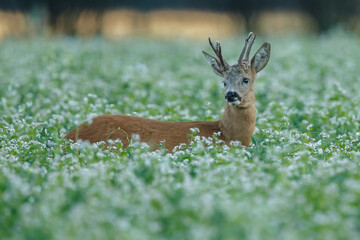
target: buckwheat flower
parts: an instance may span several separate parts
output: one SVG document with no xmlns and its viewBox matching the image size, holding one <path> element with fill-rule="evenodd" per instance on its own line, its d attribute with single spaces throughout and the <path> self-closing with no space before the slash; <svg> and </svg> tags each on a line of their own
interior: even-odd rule
<svg viewBox="0 0 360 240">
<path fill-rule="evenodd" d="M 192 134 L 196 134 L 200 133 L 200 130 L 197 128 L 190 128 L 190 130 Z"/>
</svg>

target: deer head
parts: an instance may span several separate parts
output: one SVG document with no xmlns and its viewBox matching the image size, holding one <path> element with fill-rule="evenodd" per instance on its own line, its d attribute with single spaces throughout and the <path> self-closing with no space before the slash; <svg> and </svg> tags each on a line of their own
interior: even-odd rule
<svg viewBox="0 0 360 240">
<path fill-rule="evenodd" d="M 268 63 L 270 56 L 270 44 L 266 42 L 263 44 L 253 57 L 251 61 L 249 61 L 250 52 L 256 36 L 251 32 L 245 41 L 245 45 L 236 64 L 231 66 L 222 58 L 221 47 L 218 41 L 215 46 L 209 37 L 210 46 L 211 46 L 217 57 L 214 57 L 203 51 L 203 54 L 211 65 L 215 73 L 223 78 L 225 93 L 225 98 L 229 105 L 239 108 L 246 108 L 252 104 L 254 104 L 255 99 L 254 90 L 254 83 L 258 72 L 260 72 Z"/>
</svg>

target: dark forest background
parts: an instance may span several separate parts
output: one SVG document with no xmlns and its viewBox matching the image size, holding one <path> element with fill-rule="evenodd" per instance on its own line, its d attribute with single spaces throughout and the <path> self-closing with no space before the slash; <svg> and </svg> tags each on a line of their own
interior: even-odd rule
<svg viewBox="0 0 360 240">
<path fill-rule="evenodd" d="M 345 26 L 350 22 L 355 23 L 359 26 L 358 20 L 360 21 L 360 0 L 254 0 L 220 0 L 175 0 L 171 1 L 165 0 L 142 0 L 138 1 L 128 0 L 6 0 L 8 1 L 0 0 L 0 11 L 13 12 L 20 12 L 24 14 L 39 15 L 35 16 L 52 29 L 56 28 L 60 18 L 65 16 L 66 21 L 71 22 L 74 15 L 71 13 L 85 11 L 94 11 L 99 14 L 112 9 L 131 9 L 136 11 L 147 12 L 164 9 L 183 10 L 196 10 L 228 13 L 232 16 L 240 16 L 244 21 L 244 26 L 245 30 L 256 29 L 251 18 L 257 13 L 267 11 L 295 11 L 303 13 L 311 17 L 311 20 L 316 23 L 316 32 L 323 32 L 339 25 Z M 61 30 L 65 34 L 73 34 L 74 31 L 69 27 L 70 30 Z"/>
<path fill-rule="evenodd" d="M 346 22 L 350 16 L 360 15 L 360 0 L 271 0 L 220 0 L 175 0 L 171 1 L 165 0 L 143 0 L 139 1 L 127 0 L 6 0 L 1 0 L 0 5 L 1 9 L 13 11 L 28 11 L 35 7 L 41 7 L 46 9 L 48 14 L 48 20 L 50 25 L 54 25 L 58 16 L 62 13 L 71 10 L 94 10 L 101 11 L 114 8 L 128 8 L 146 11 L 157 9 L 184 9 L 207 10 L 232 12 L 236 14 L 241 14 L 245 19 L 249 19 L 254 12 L 265 10 L 298 10 L 303 11 L 309 14 L 316 20 L 319 30 L 323 31 L 328 29 L 340 22 Z"/>
</svg>

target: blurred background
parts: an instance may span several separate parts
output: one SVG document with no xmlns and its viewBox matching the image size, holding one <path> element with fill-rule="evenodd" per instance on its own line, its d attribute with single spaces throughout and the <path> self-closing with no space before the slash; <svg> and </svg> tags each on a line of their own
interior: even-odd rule
<svg viewBox="0 0 360 240">
<path fill-rule="evenodd" d="M 278 35 L 291 33 L 304 34 L 316 34 L 340 27 L 360 34 L 360 0 L 237 0 L 175 0 L 171 1 L 161 0 L 140 0 L 136 1 L 126 0 L 0 0 L 0 39 L 11 37 L 24 37 L 42 34 L 49 35 L 70 35 L 86 37 L 99 36 L 114 39 L 137 35 L 169 38 L 173 37 L 192 38 L 202 38 L 210 36 L 217 37 L 227 37 L 250 31 L 265 35 Z"/>
</svg>

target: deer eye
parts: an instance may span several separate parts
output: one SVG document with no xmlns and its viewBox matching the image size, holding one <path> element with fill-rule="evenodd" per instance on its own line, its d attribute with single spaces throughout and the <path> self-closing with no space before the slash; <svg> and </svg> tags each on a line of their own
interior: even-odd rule
<svg viewBox="0 0 360 240">
<path fill-rule="evenodd" d="M 244 84 L 247 84 L 251 81 L 247 78 L 244 78 L 243 81 Z"/>
<path fill-rule="evenodd" d="M 228 86 L 227 85 L 226 82 L 223 82 L 224 87 Z"/>
</svg>

